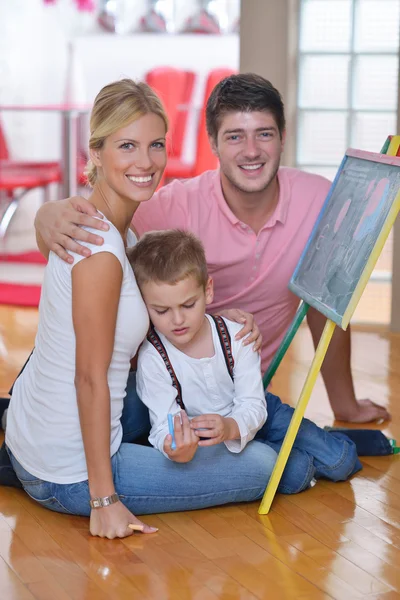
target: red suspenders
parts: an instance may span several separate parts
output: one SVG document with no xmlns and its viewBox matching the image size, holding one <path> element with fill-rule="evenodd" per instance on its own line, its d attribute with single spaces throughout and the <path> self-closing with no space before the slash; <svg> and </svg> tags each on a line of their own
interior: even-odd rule
<svg viewBox="0 0 400 600">
<path fill-rule="evenodd" d="M 153 327 L 147 337 L 148 340 L 158 352 L 162 358 L 172 381 L 173 386 L 177 392 L 176 400 L 181 409 L 185 410 L 185 406 L 182 397 L 182 389 L 178 379 L 170 361 L 166 350 L 160 338 Z M 216 327 L 219 339 L 228 371 L 233 382 L 234 378 L 234 362 L 231 345 L 231 338 L 225 322 L 223 318 L 219 316 L 213 316 L 211 315 Z"/>
<path fill-rule="evenodd" d="M 231 342 L 231 338 L 228 329 L 224 320 L 220 315 L 211 316 L 216 326 L 216 327 L 222 350 L 227 368 L 232 381 L 234 380 L 234 361 L 232 353 Z"/>
<path fill-rule="evenodd" d="M 181 386 L 178 380 L 174 370 L 169 359 L 167 352 L 160 338 L 153 327 L 152 327 L 147 337 L 147 339 L 154 347 L 158 352 L 162 358 L 171 378 L 173 387 L 177 390 L 176 400 L 181 409 L 186 410 L 182 399 L 182 393 Z"/>
</svg>

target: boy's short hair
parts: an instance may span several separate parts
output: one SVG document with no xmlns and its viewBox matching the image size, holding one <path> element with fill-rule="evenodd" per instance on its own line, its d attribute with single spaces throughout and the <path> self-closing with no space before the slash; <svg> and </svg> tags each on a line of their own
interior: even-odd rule
<svg viewBox="0 0 400 600">
<path fill-rule="evenodd" d="M 127 250 L 127 255 L 134 272 L 139 287 L 146 282 L 154 282 L 174 284 L 190 276 L 194 276 L 199 284 L 205 288 L 208 278 L 207 266 L 203 244 L 195 235 L 189 232 L 177 229 L 155 231 L 145 233 L 135 246 Z"/>
</svg>

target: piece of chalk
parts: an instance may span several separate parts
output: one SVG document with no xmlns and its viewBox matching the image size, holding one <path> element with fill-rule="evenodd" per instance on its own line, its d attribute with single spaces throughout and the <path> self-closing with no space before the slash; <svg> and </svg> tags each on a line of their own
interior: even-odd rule
<svg viewBox="0 0 400 600">
<path fill-rule="evenodd" d="M 129 524 L 128 527 L 129 528 L 134 531 L 138 531 L 143 532 L 144 530 L 144 525 L 136 524 Z"/>
<path fill-rule="evenodd" d="M 176 445 L 174 433 L 174 427 L 173 416 L 172 414 L 168 414 L 168 420 L 169 432 L 172 437 L 171 449 L 174 450 L 176 449 Z"/>
</svg>

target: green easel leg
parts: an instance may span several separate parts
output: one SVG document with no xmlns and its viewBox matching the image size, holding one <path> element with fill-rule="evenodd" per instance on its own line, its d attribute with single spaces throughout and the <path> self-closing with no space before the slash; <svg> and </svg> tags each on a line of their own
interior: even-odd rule
<svg viewBox="0 0 400 600">
<path fill-rule="evenodd" d="M 390 137 L 389 135 L 385 142 L 380 152 L 382 154 L 387 154 L 387 151 L 389 147 L 391 139 L 391 135 Z"/>
<path fill-rule="evenodd" d="M 307 313 L 309 305 L 302 301 L 289 328 L 286 333 L 278 349 L 263 378 L 264 389 L 266 389 L 279 366 L 299 327 Z"/>
</svg>

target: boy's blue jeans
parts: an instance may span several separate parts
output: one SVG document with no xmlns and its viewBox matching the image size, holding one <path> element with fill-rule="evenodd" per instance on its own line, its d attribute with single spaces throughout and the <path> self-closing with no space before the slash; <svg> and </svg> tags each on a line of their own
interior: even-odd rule
<svg viewBox="0 0 400 600">
<path fill-rule="evenodd" d="M 266 397 L 269 414 L 268 420 L 252 442 L 239 454 L 230 453 L 223 444 L 206 448 L 200 448 L 191 463 L 179 464 L 168 460 L 156 449 L 131 443 L 149 434 L 150 427 L 148 411 L 137 396 L 135 373 L 130 374 L 122 419 L 124 436 L 119 451 L 111 458 L 116 490 L 124 503 L 134 514 L 145 514 L 196 509 L 227 503 L 257 500 L 261 498 L 268 482 L 293 411 L 292 407 L 282 404 L 279 398 L 268 393 Z M 308 420 L 304 420 L 278 490 L 284 493 L 295 493 L 307 488 L 314 477 L 327 477 L 334 480 L 345 479 L 361 468 L 353 443 L 342 438 L 337 440 L 333 434 L 324 431 Z M 82 515 L 90 515 L 88 481 L 71 484 L 56 484 L 39 479 L 27 472 L 9 452 L 12 465 L 26 492 L 40 504 L 54 511 Z"/>
<path fill-rule="evenodd" d="M 325 478 L 335 481 L 345 480 L 352 475 L 362 469 L 357 453 L 355 444 L 342 433 L 328 432 L 319 427 L 308 419 L 304 418 L 301 424 L 281 480 L 278 489 L 282 493 L 291 494 L 299 492 L 307 488 L 313 479 Z M 292 407 L 284 403 L 276 396 L 267 391 L 266 398 L 268 417 L 266 422 L 256 435 L 255 440 L 263 442 L 279 453 L 283 441 L 294 411 Z"/>
</svg>

